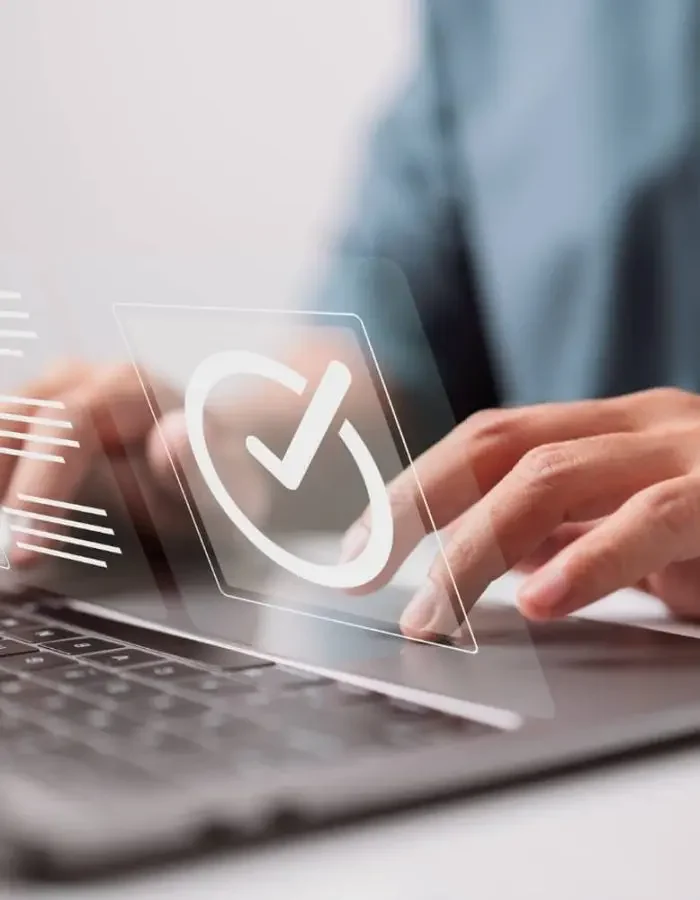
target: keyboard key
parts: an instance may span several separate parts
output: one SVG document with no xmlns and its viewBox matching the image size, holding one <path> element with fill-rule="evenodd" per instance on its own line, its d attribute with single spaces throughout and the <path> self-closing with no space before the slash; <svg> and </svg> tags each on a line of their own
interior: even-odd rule
<svg viewBox="0 0 700 900">
<path fill-rule="evenodd" d="M 232 679 L 237 682 L 254 684 L 257 689 L 277 693 L 313 685 L 331 684 L 331 679 L 315 674 L 279 665 L 273 665 L 265 668 L 258 668 L 232 674 Z"/>
<path fill-rule="evenodd" d="M 66 668 L 53 670 L 41 677 L 45 680 L 50 680 L 60 685 L 77 688 L 86 689 L 86 685 L 90 684 L 96 681 L 103 681 L 111 675 L 104 670 L 87 665 L 73 664 Z"/>
<path fill-rule="evenodd" d="M 61 619 L 77 627 L 84 627 L 119 642 L 151 649 L 161 658 L 170 658 L 174 657 L 199 663 L 209 669 L 217 669 L 236 670 L 272 664 L 271 663 L 238 651 L 203 642 L 192 637 L 186 638 L 127 623 L 109 619 L 93 614 L 63 607 L 61 611 Z M 55 615 L 56 609 L 50 605 L 40 607 L 41 613 L 49 617 Z"/>
<path fill-rule="evenodd" d="M 195 758 L 202 756 L 205 752 L 204 748 L 192 741 L 150 725 L 142 720 L 130 718 L 100 709 L 94 709 L 76 718 L 75 723 L 100 733 L 102 737 L 114 741 L 114 753 L 120 746 L 124 748 L 123 752 L 137 760 L 141 759 L 146 755 L 153 757 L 185 756 Z"/>
<path fill-rule="evenodd" d="M 161 662 L 163 659 L 155 654 L 138 649 L 125 648 L 121 650 L 97 653 L 91 657 L 91 662 L 93 661 L 109 667 L 118 669 L 141 665 L 145 663 L 152 663 Z"/>
<path fill-rule="evenodd" d="M 43 625 L 38 625 L 27 627 L 28 622 L 23 622 L 12 634 L 12 636 L 37 644 L 43 644 L 49 641 L 55 641 L 70 638 L 76 638 L 81 636 L 80 632 L 63 627 L 55 627 Z M 4 630 L 0 625 L 0 631 Z"/>
<path fill-rule="evenodd" d="M 301 703 L 317 709 L 332 709 L 352 706 L 360 704 L 382 703 L 385 699 L 383 695 L 378 693 L 341 682 L 332 682 L 320 685 L 305 686 L 295 693 L 294 697 Z"/>
<path fill-rule="evenodd" d="M 48 651 L 24 653 L 0 659 L 3 668 L 15 671 L 44 671 L 55 668 L 71 665 L 71 661 L 68 657 Z"/>
<path fill-rule="evenodd" d="M 78 656 L 109 650 L 114 651 L 124 650 L 125 648 L 115 642 L 99 638 L 87 636 L 82 637 L 44 642 L 46 646 L 56 651 Z"/>
<path fill-rule="evenodd" d="M 360 704 L 341 706 L 334 703 L 309 702 L 309 698 L 303 696 L 303 692 L 297 691 L 283 696 L 267 695 L 256 695 L 251 697 L 244 711 L 237 711 L 240 715 L 244 715 L 268 728 L 285 732 L 298 728 L 316 732 L 329 733 L 335 736 L 347 733 L 356 733 L 364 735 L 374 732 L 386 719 L 385 709 L 379 704 Z"/>
<path fill-rule="evenodd" d="M 141 666 L 132 674 L 141 678 L 160 682 L 167 681 L 176 681 L 186 678 L 190 678 L 200 671 L 194 667 L 179 662 L 162 661 L 149 665 Z"/>
<path fill-rule="evenodd" d="M 148 698 L 159 695 L 161 691 L 156 687 L 132 680 L 116 677 L 105 678 L 92 680 L 84 689 L 91 694 L 108 698 L 120 703 L 126 701 Z"/>
<path fill-rule="evenodd" d="M 29 723 L 18 715 L 3 710 L 0 714 L 0 757 L 6 745 L 30 731 L 39 729 L 39 726 Z"/>
<path fill-rule="evenodd" d="M 0 761 L 9 756 L 12 760 L 14 766 L 15 759 L 25 759 L 28 755 L 40 752 L 50 752 L 59 737 L 46 728 L 44 724 L 19 717 L 12 718 L 3 717 L 0 727 Z"/>
<path fill-rule="evenodd" d="M 279 729 L 283 730 L 295 726 L 311 726 L 322 722 L 330 716 L 327 709 L 312 707 L 298 699 L 298 693 L 296 692 L 282 696 L 262 692 L 248 695 L 238 699 L 237 705 L 226 710 L 238 717 L 246 718 L 255 723 L 274 730 Z"/>
<path fill-rule="evenodd" d="M 174 718 L 179 719 L 200 717 L 207 708 L 201 704 L 169 693 L 160 692 L 150 697 L 143 697 L 133 702 L 119 707 L 119 711 L 126 715 L 134 715 L 142 717 L 151 717 L 161 715 L 167 718 Z"/>
<path fill-rule="evenodd" d="M 0 670 L 0 683 L 7 681 L 11 681 L 16 679 L 17 675 L 13 672 Z"/>
<path fill-rule="evenodd" d="M 256 690 L 255 684 L 237 681 L 231 678 L 223 678 L 215 675 L 206 674 L 193 677 L 178 682 L 178 687 L 213 699 L 235 697 Z"/>
<path fill-rule="evenodd" d="M 69 735 L 63 734 L 49 733 L 48 736 L 38 735 L 32 740 L 17 741 L 11 749 L 17 754 L 12 766 L 24 771 L 34 778 L 44 779 L 52 784 L 53 789 L 66 788 L 68 779 L 77 781 L 84 786 L 87 777 L 102 755 L 98 751 Z"/>
<path fill-rule="evenodd" d="M 94 709 L 94 705 L 64 692 L 55 691 L 51 694 L 37 697 L 30 695 L 26 701 L 27 705 L 48 714 L 72 717 L 81 716 Z"/>
<path fill-rule="evenodd" d="M 236 716 L 228 714 L 225 710 L 212 710 L 203 715 L 197 722 L 204 736 L 212 736 L 219 740 L 236 742 L 240 743 L 270 734 L 263 726 L 243 716 Z"/>
<path fill-rule="evenodd" d="M 10 700 L 17 698 L 21 702 L 30 697 L 35 698 L 54 694 L 56 692 L 54 688 L 46 685 L 39 684 L 27 678 L 14 675 L 9 679 L 0 682 L 0 696 L 5 697 Z"/>
<path fill-rule="evenodd" d="M 113 711 L 103 709 L 98 707 L 94 707 L 80 712 L 69 717 L 73 723 L 99 732 L 106 737 L 131 739 L 136 733 L 143 730 L 143 723 L 134 721 Z"/>
<path fill-rule="evenodd" d="M 7 635 L 14 635 L 15 631 L 26 630 L 30 623 L 26 618 L 22 618 L 14 615 L 6 615 L 4 616 L 0 616 L 0 633 Z"/>
<path fill-rule="evenodd" d="M 0 658 L 10 657 L 15 655 L 31 653 L 36 650 L 36 646 L 12 639 L 8 638 L 9 639 L 0 640 Z"/>
</svg>

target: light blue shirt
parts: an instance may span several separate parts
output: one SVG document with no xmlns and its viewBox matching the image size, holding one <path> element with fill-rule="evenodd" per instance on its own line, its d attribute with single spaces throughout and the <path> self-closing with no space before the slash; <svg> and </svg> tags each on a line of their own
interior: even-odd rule
<svg viewBox="0 0 700 900">
<path fill-rule="evenodd" d="M 408 88 L 376 129 L 348 227 L 342 236 L 323 302 L 334 303 L 347 257 L 390 258 L 402 269 L 436 349 L 445 380 L 461 379 L 469 392 L 469 354 L 459 359 L 455 328 L 471 328 L 471 318 L 456 326 L 455 310 L 474 289 L 465 271 L 473 276 L 486 339 L 505 402 L 516 404 L 614 394 L 666 383 L 700 391 L 700 157 L 698 149 L 700 2 L 687 0 L 436 0 L 423 6 L 421 55 Z M 396 378 L 420 386 L 409 335 L 395 317 L 383 333 Z M 354 297 L 355 309 L 383 303 L 380 294 Z"/>
</svg>

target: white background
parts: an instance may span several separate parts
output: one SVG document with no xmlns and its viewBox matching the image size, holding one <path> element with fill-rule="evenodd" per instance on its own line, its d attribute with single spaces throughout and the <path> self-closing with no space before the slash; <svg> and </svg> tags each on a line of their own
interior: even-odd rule
<svg viewBox="0 0 700 900">
<path fill-rule="evenodd" d="M 0 0 L 0 254 L 21 254 L 39 260 L 48 255 L 86 256 L 105 253 L 128 257 L 210 254 L 231 256 L 251 304 L 292 297 L 316 262 L 351 180 L 369 122 L 393 90 L 409 53 L 412 6 L 400 0 L 35 0 Z"/>
</svg>

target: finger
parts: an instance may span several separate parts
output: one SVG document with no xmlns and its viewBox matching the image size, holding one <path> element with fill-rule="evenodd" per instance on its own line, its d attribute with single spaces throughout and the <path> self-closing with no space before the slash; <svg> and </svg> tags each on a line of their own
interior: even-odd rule
<svg viewBox="0 0 700 900">
<path fill-rule="evenodd" d="M 698 588 L 700 584 L 700 556 L 688 560 L 674 563 L 664 569 L 649 575 L 638 587 L 660 599 L 668 608 L 676 618 L 697 622 L 700 617 L 700 598 Z"/>
<path fill-rule="evenodd" d="M 40 378 L 24 386 L 14 394 L 4 395 L 0 400 L 0 499 L 4 495 L 15 467 L 22 457 L 18 455 L 22 449 L 25 435 L 29 426 L 38 419 L 63 419 L 61 405 L 44 404 L 40 401 L 51 401 L 89 376 L 92 367 L 86 363 L 70 361 L 60 363 L 48 371 Z M 42 430 L 50 437 L 46 428 Z M 46 442 L 45 447 L 51 446 Z"/>
<path fill-rule="evenodd" d="M 179 393 L 163 382 L 152 379 L 146 383 L 142 382 L 139 373 L 133 365 L 126 363 L 105 369 L 86 391 L 75 398 L 75 402 L 79 409 L 87 409 L 93 426 L 97 433 L 101 444 L 107 452 L 117 452 L 131 444 L 144 442 L 154 423 L 154 414 L 160 417 L 181 406 L 182 399 Z"/>
<path fill-rule="evenodd" d="M 653 573 L 673 563 L 687 561 L 697 556 L 698 538 L 700 534 L 700 479 L 693 475 L 669 480 L 651 487 L 629 499 L 621 508 L 589 533 L 570 545 L 528 580 L 519 593 L 519 603 L 522 610 L 529 618 L 546 619 L 564 615 L 581 608 L 619 589 L 637 584 Z"/>
<path fill-rule="evenodd" d="M 508 410 L 486 411 L 471 417 L 423 455 L 392 482 L 387 489 L 395 523 L 394 554 L 383 575 L 383 581 L 387 581 L 411 551 L 419 539 L 435 527 L 441 530 L 477 502 L 508 473 L 527 452 L 541 445 L 567 441 L 589 436 L 632 431 L 633 425 L 619 397 L 608 400 L 546 405 Z M 348 531 L 343 543 L 343 561 L 359 555 L 367 540 L 371 524 L 368 510 Z M 422 522 L 422 530 L 415 527 L 416 517 Z M 426 521 L 426 505 L 432 519 Z"/>
<path fill-rule="evenodd" d="M 597 526 L 601 520 L 597 520 L 590 522 L 564 523 L 557 528 L 534 551 L 516 564 L 518 571 L 525 573 L 533 572 L 540 568 L 567 546 Z"/>
<path fill-rule="evenodd" d="M 469 607 L 491 582 L 536 550 L 565 521 L 584 521 L 608 514 L 635 493 L 652 484 L 679 475 L 680 463 L 661 436 L 652 438 L 635 435 L 606 435 L 537 449 L 526 455 L 504 479 L 464 516 L 459 530 L 447 547 L 445 555 L 437 558 L 421 594 L 413 600 L 401 620 L 406 632 L 427 631 L 449 625 L 458 599 Z"/>
<path fill-rule="evenodd" d="M 597 524 L 599 520 L 587 522 L 566 522 L 558 527 L 529 555 L 518 562 L 516 566 L 519 572 L 528 572 L 533 571 L 543 565 L 557 553 L 571 542 L 584 534 Z M 465 513 L 443 530 L 443 539 L 445 543 L 449 543 L 459 531 L 463 524 L 468 513 Z"/>
<path fill-rule="evenodd" d="M 177 494 L 180 490 L 180 478 L 185 469 L 190 470 L 193 459 L 184 411 L 181 409 L 173 411 L 166 415 L 151 429 L 146 445 L 146 456 L 156 484 L 167 494 Z M 208 441 L 212 440 L 210 425 L 207 429 Z"/>
<path fill-rule="evenodd" d="M 62 519 L 68 517 L 44 508 L 39 511 L 35 497 L 47 500 L 54 504 L 69 504 L 88 474 L 103 444 L 112 452 L 126 441 L 143 440 L 153 419 L 139 383 L 131 367 L 116 367 L 64 394 L 61 398 L 65 408 L 65 419 L 69 426 L 63 432 L 70 443 L 53 454 L 40 453 L 43 425 L 34 422 L 28 429 L 23 449 L 34 457 L 23 459 L 16 469 L 11 480 L 6 508 L 12 520 L 10 527 L 18 538 L 30 527 L 45 534 L 31 533 L 31 540 L 19 539 L 11 551 L 11 561 L 19 566 L 38 561 L 37 551 L 26 547 L 43 548 L 56 542 L 64 531 L 61 523 L 49 522 L 50 528 L 35 527 L 33 523 L 25 521 L 40 515 L 56 515 Z M 72 526 L 87 540 L 91 534 L 109 535 L 109 526 L 88 522 Z"/>
</svg>

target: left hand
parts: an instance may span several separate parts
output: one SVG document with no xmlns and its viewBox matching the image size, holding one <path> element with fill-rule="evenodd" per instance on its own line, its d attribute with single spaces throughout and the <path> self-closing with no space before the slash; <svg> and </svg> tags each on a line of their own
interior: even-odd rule
<svg viewBox="0 0 700 900">
<path fill-rule="evenodd" d="M 206 503 L 211 495 L 203 482 L 199 484 L 180 394 L 166 384 L 158 384 L 148 375 L 149 388 L 159 397 L 159 419 L 157 427 L 137 372 L 133 364 L 95 365 L 79 360 L 67 360 L 42 373 L 36 381 L 18 388 L 17 396 L 35 398 L 28 406 L 0 399 L 0 412 L 13 429 L 7 441 L 0 442 L 9 452 L 0 456 L 0 505 L 9 511 L 5 539 L 15 530 L 22 536 L 30 522 L 22 521 L 36 512 L 35 497 L 70 506 L 76 499 L 108 508 L 116 498 L 124 501 L 130 518 L 144 537 L 153 532 L 192 539 L 192 524 L 172 463 L 193 474 L 188 483 Z M 263 519 L 268 505 L 265 488 L 240 439 L 234 408 L 209 412 L 206 422 L 208 442 L 220 471 L 240 486 L 240 501 L 251 518 Z M 50 547 L 56 542 L 82 540 L 53 527 L 30 529 L 33 550 L 7 540 L 7 554 L 14 569 L 32 565 L 43 559 L 36 549 Z M 70 437 L 60 465 L 47 454 L 47 421 L 53 419 L 67 419 Z M 213 498 L 206 512 L 228 525 Z M 59 414 L 52 412 L 51 404 L 58 403 Z M 121 497 L 114 498 L 115 482 Z M 41 401 L 49 403 L 44 412 Z"/>
<path fill-rule="evenodd" d="M 405 635 L 426 639 L 454 629 L 452 572 L 464 604 L 472 605 L 491 581 L 516 565 L 531 572 L 519 592 L 519 608 L 531 619 L 549 619 L 569 614 L 622 587 L 639 586 L 659 596 L 677 616 L 700 618 L 700 396 L 673 389 L 658 389 L 612 399 L 481 412 L 469 418 L 417 460 L 414 474 L 409 468 L 388 487 L 395 519 L 394 571 L 413 548 L 409 522 L 423 505 L 416 483 L 416 474 L 438 529 L 448 528 L 447 567 L 441 555 L 434 562 L 428 579 L 406 609 L 400 623 Z M 345 538 L 353 556 L 362 548 L 363 520 Z"/>
</svg>

